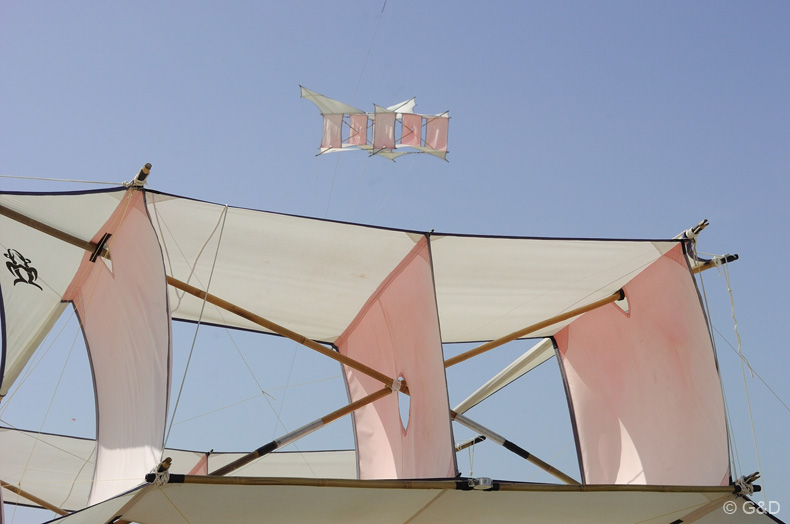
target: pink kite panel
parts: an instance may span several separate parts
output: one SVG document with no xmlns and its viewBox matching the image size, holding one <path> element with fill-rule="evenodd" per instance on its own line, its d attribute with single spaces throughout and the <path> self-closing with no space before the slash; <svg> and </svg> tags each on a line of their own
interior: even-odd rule
<svg viewBox="0 0 790 524">
<path fill-rule="evenodd" d="M 349 117 L 349 122 L 350 128 L 349 137 L 347 143 L 349 145 L 367 145 L 367 134 L 368 116 L 364 114 L 351 114 Z"/>
<path fill-rule="evenodd" d="M 321 145 L 321 149 L 336 148 L 341 148 L 341 135 L 343 116 L 342 114 L 329 114 L 324 116 L 324 127 Z"/>
<path fill-rule="evenodd" d="M 396 113 L 392 112 L 376 112 L 373 130 L 373 148 L 376 150 L 391 150 L 395 147 L 394 132 L 396 117 Z"/>
<path fill-rule="evenodd" d="M 411 393 L 407 428 L 403 426 L 400 416 L 398 394 L 392 394 L 356 411 L 354 421 L 358 450 L 359 474 L 361 479 L 404 478 L 446 478 L 455 476 L 456 466 L 449 412 L 449 405 L 428 245 L 424 237 L 382 284 L 336 343 L 340 352 L 394 378 L 404 377 Z M 382 388 L 382 383 L 347 367 L 345 371 L 351 400 L 355 401 Z"/>
<path fill-rule="evenodd" d="M 401 145 L 408 146 L 421 146 L 422 116 L 417 114 L 402 114 L 402 132 Z"/>
<path fill-rule="evenodd" d="M 433 149 L 446 152 L 447 148 L 449 117 L 427 117 L 426 141 L 426 146 Z"/>
<path fill-rule="evenodd" d="M 169 310 L 163 260 L 160 246 L 148 216 L 141 191 L 129 191 L 114 213 L 92 241 L 97 242 L 105 232 L 113 234 L 109 241 L 112 269 L 102 258 L 90 263 L 88 252 L 63 299 L 73 302 L 79 316 L 87 345 L 94 379 L 97 410 L 97 457 L 89 504 L 94 504 L 138 485 L 144 477 L 161 459 L 169 392 L 171 353 Z"/>
<path fill-rule="evenodd" d="M 642 272 L 624 287 L 629 309 L 627 313 L 613 303 L 584 314 L 555 336 L 571 405 L 581 458 L 584 482 L 592 484 L 727 485 L 729 478 L 729 461 L 722 392 L 711 341 L 697 291 L 680 244 Z"/>
</svg>

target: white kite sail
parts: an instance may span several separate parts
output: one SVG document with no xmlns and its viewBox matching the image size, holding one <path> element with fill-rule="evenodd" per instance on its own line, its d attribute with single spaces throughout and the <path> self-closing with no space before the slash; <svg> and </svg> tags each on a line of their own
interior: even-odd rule
<svg viewBox="0 0 790 524">
<path fill-rule="evenodd" d="M 63 307 L 73 307 L 79 317 L 90 355 L 97 406 L 97 441 L 4 428 L 0 432 L 0 480 L 24 501 L 63 513 L 63 522 L 260 522 L 262 514 L 272 522 L 432 522 L 454 519 L 511 523 L 528 515 L 540 522 L 767 522 L 772 518 L 748 509 L 752 479 L 732 479 L 724 406 L 714 350 L 693 273 L 700 270 L 689 239 L 641 240 L 594 240 L 470 236 L 378 228 L 219 205 L 133 187 L 75 193 L 0 193 L 0 245 L 8 263 L 0 275 L 3 361 L 1 392 L 5 395 Z M 350 404 L 244 455 L 165 449 L 165 423 L 171 397 L 171 320 L 202 323 L 287 337 L 341 363 Z M 505 437 L 463 415 L 470 408 L 555 355 L 558 359 L 567 395 L 581 477 L 561 472 L 518 446 L 518 436 Z M 452 422 L 460 423 L 552 474 L 559 483 L 537 484 L 459 477 Z M 510 341 L 527 338 L 545 339 L 452 411 L 444 371 Z M 351 412 L 355 450 L 289 454 L 277 450 Z M 384 139 L 374 129 L 372 150 L 396 152 L 388 131 L 396 118 L 408 129 L 413 104 L 375 112 L 376 126 L 387 121 Z M 371 116 L 303 89 L 327 117 Z M 475 343 L 478 347 L 445 360 L 444 343 Z M 344 147 L 330 121 L 327 149 Z M 722 504 L 737 502 L 738 512 L 723 514 Z M 400 414 L 405 395 L 409 397 L 408 421 Z"/>
</svg>

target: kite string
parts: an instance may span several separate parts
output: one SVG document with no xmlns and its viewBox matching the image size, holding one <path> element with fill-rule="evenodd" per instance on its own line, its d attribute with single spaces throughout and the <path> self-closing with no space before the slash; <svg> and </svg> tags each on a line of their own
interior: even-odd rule
<svg viewBox="0 0 790 524">
<path fill-rule="evenodd" d="M 368 60 L 375 42 L 378 30 L 388 0 L 384 0 L 369 46 L 352 96 L 351 101 L 351 105 L 354 104 L 362 78 L 364 74 Z M 329 192 L 328 200 L 325 212 L 325 218 L 328 217 L 328 214 L 332 198 L 335 183 L 339 166 L 340 157 L 337 156 Z"/>
<path fill-rule="evenodd" d="M 363 62 L 360 74 L 354 91 L 352 96 L 351 103 L 353 106 L 365 69 L 370 55 L 372 50 L 380 23 L 383 16 L 384 11 L 386 7 L 387 0 L 384 1 L 384 2 L 377 21 L 366 56 Z"/>
</svg>

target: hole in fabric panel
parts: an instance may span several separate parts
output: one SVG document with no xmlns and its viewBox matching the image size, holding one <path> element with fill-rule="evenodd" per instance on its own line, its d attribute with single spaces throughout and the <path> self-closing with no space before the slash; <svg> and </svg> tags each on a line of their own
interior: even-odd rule
<svg viewBox="0 0 790 524">
<path fill-rule="evenodd" d="M 398 403 L 401 421 L 404 431 L 408 428 L 409 421 L 410 403 L 410 396 L 398 391 Z M 399 382 L 403 382 L 404 378 L 402 375 L 398 377 Z"/>
<path fill-rule="evenodd" d="M 98 261 L 101 261 L 110 272 L 111 273 L 113 273 L 113 268 L 112 261 L 103 257 L 99 257 Z"/>
<path fill-rule="evenodd" d="M 630 306 L 627 295 L 624 294 L 624 299 L 620 300 L 614 302 L 618 307 L 626 316 L 630 316 Z"/>
</svg>

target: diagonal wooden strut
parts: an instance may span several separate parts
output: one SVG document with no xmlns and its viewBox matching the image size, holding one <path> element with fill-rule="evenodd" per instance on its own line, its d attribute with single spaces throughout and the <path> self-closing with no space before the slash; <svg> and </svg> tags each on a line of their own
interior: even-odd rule
<svg viewBox="0 0 790 524">
<path fill-rule="evenodd" d="M 381 382 L 387 386 L 391 386 L 395 383 L 394 379 L 360 362 L 338 352 L 332 350 L 302 335 L 266 319 L 247 310 L 197 288 L 168 275 L 167 282 L 172 286 L 235 314 L 260 326 L 294 341 L 318 352 L 351 368 L 361 372 Z M 405 381 L 400 381 L 400 390 L 408 395 L 408 389 Z"/>
<path fill-rule="evenodd" d="M 327 415 L 266 444 L 230 463 L 214 471 L 209 475 L 226 475 L 262 456 L 266 455 L 299 439 L 358 409 L 390 394 L 395 390 L 385 387 Z"/>
<path fill-rule="evenodd" d="M 0 487 L 4 488 L 42 507 L 59 515 L 68 515 L 69 512 L 51 504 L 15 486 L 4 481 L 0 480 Z"/>
<path fill-rule="evenodd" d="M 63 231 L 13 210 L 4 206 L 0 205 L 0 215 L 3 215 L 22 224 L 37 230 L 70 244 L 96 254 L 105 258 L 110 258 L 109 250 L 105 243 L 98 245 L 92 242 L 84 240 Z"/>
<path fill-rule="evenodd" d="M 571 318 L 591 310 L 616 301 L 621 300 L 625 297 L 623 290 L 621 289 L 609 296 L 582 307 L 577 308 L 514 332 L 492 341 L 483 344 L 473 349 L 446 360 L 445 361 L 445 368 L 447 368 L 502 345 L 544 328 Z"/>
</svg>

